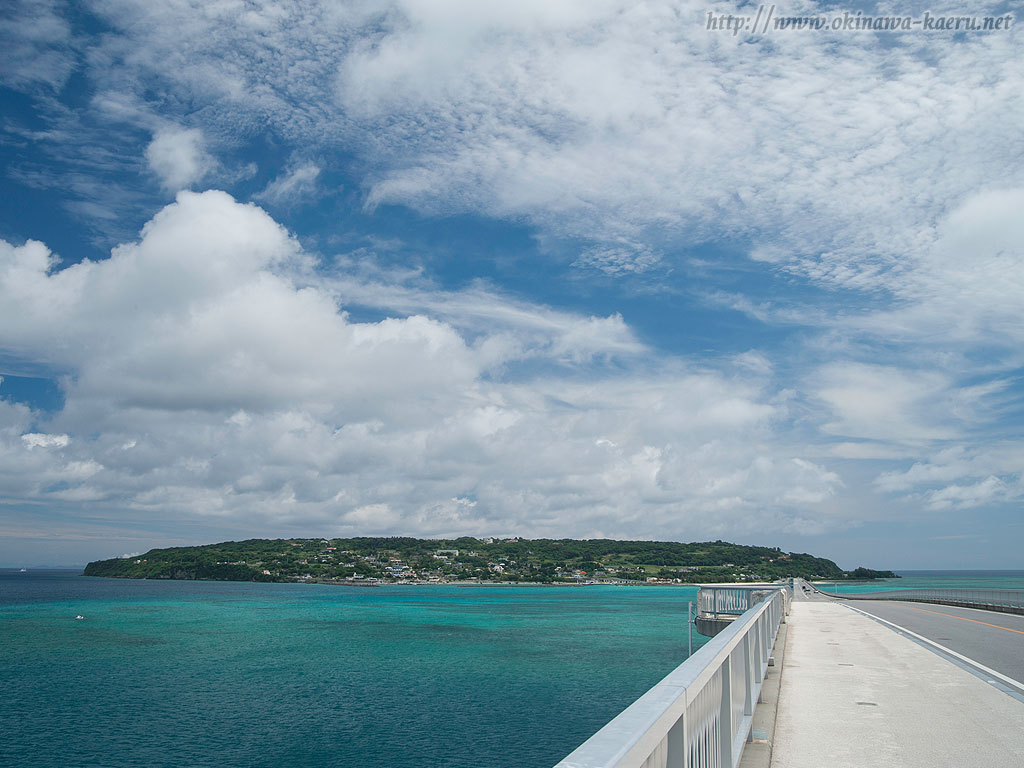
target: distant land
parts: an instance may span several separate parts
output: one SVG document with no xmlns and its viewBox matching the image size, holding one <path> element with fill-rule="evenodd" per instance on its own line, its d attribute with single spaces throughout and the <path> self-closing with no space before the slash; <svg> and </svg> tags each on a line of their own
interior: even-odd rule
<svg viewBox="0 0 1024 768">
<path fill-rule="evenodd" d="M 847 573 L 830 560 L 803 553 L 785 553 L 777 548 L 738 545 L 722 541 L 689 543 L 650 541 L 496 538 L 421 539 L 402 537 L 339 539 L 256 539 L 199 546 L 154 549 L 142 555 L 91 562 L 84 568 L 87 576 L 126 578 L 278 582 L 309 582 L 358 585 L 401 583 L 539 583 L 543 584 L 622 583 L 665 584 L 777 580 L 790 577 L 813 579 L 863 579 L 897 578 L 893 572 L 858 568 Z"/>
</svg>

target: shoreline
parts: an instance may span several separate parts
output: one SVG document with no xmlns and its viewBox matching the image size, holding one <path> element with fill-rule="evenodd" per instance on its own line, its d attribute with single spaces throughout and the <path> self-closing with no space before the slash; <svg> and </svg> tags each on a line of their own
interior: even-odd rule
<svg viewBox="0 0 1024 768">
<path fill-rule="evenodd" d="M 512 582 L 446 581 L 442 582 L 430 581 L 353 581 L 320 579 L 300 580 L 278 580 L 262 581 L 258 580 L 147 578 L 140 578 L 128 576 L 92 576 L 88 578 L 103 578 L 127 580 L 156 581 L 183 581 L 233 583 L 294 584 L 308 584 L 326 586 L 365 588 L 382 587 L 421 587 L 425 586 L 448 587 L 552 587 L 568 588 L 599 587 L 697 588 L 703 585 L 728 584 L 742 584 L 745 582 L 726 581 L 720 582 L 710 581 L 677 583 L 655 582 L 536 582 L 532 581 Z M 865 579 L 861 580 L 837 580 L 841 584 L 872 584 L 891 580 L 887 579 Z M 836 584 L 836 580 L 811 581 L 816 584 Z M 750 584 L 764 583 L 755 581 Z"/>
</svg>

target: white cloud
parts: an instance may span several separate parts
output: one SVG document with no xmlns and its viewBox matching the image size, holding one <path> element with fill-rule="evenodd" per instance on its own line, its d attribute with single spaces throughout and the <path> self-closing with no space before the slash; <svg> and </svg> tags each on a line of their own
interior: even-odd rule
<svg viewBox="0 0 1024 768">
<path fill-rule="evenodd" d="M 619 314 L 592 317 L 510 298 L 487 284 L 441 292 L 416 273 L 381 276 L 353 259 L 323 278 L 293 238 L 263 212 L 218 193 L 183 194 L 110 258 L 60 269 L 45 245 L 0 243 L 0 348 L 70 375 L 65 409 L 49 425 L 6 403 L 0 407 L 4 487 L 30 501 L 47 498 L 51 486 L 144 509 L 352 527 L 350 513 L 398 530 L 505 531 L 684 534 L 693 526 L 763 525 L 824 530 L 850 493 L 831 461 L 889 462 L 874 487 L 942 510 L 1010 500 L 1021 482 L 1011 463 L 979 447 L 1013 395 L 1022 339 L 1022 188 L 1020 116 L 1024 109 L 1018 33 L 971 36 L 776 35 L 753 41 L 706 31 L 706 11 L 736 11 L 728 3 L 523 2 L 210 3 L 95 0 L 91 6 L 112 29 L 83 62 L 98 115 L 155 133 L 146 158 L 167 190 L 178 191 L 208 176 L 215 164 L 204 145 L 258 132 L 281 138 L 292 157 L 351 158 L 369 206 L 396 202 L 429 214 L 476 213 L 528 223 L 557 257 L 625 279 L 676 269 L 692 274 L 716 269 L 714 247 L 697 264 L 689 249 L 724 242 L 750 249 L 750 280 L 770 274 L 829 291 L 823 303 L 716 294 L 715 299 L 772 325 L 823 326 L 825 333 L 780 357 L 756 352 L 699 370 L 676 359 L 658 359 Z M 256 197 L 283 206 L 325 185 L 317 164 L 289 166 Z M 119 210 L 94 179 L 70 178 L 80 213 L 113 220 Z M 64 33 L 56 13 L 19 35 L 60 52 Z M 62 451 L 29 450 L 23 434 L 69 434 Z M 73 60 L 62 53 L 39 76 L 59 85 Z M 359 306 L 381 311 L 383 322 L 354 322 L 343 310 Z M 972 459 L 941 459 L 952 441 Z M 71 482 L 68 467 L 99 469 Z M 787 375 L 796 392 L 777 390 Z"/>
<path fill-rule="evenodd" d="M 317 183 L 321 170 L 316 164 L 306 163 L 298 166 L 269 182 L 263 190 L 255 195 L 253 199 L 279 205 L 291 203 L 304 197 L 308 197 L 316 191 Z"/>
<path fill-rule="evenodd" d="M 69 480 L 84 480 L 102 471 L 103 467 L 100 463 L 90 460 L 84 461 L 73 461 L 68 463 L 64 468 L 64 472 Z"/>
<path fill-rule="evenodd" d="M 904 495 L 909 498 L 920 500 L 931 510 L 969 509 L 1001 503 L 1018 502 L 1024 498 L 1024 447 L 1012 441 L 993 441 L 980 447 L 959 445 L 938 450 L 926 458 L 915 462 L 907 469 L 882 472 L 875 480 L 875 485 L 884 492 Z"/>
<path fill-rule="evenodd" d="M 990 476 L 974 484 L 966 486 L 953 485 L 929 492 L 926 496 L 930 507 L 934 509 L 968 509 L 989 504 L 1007 496 L 1007 489 L 1005 483 L 997 477 Z"/>
<path fill-rule="evenodd" d="M 331 276 L 329 283 L 332 292 L 343 305 L 382 308 L 402 314 L 424 314 L 446 321 L 478 339 L 476 350 L 481 357 L 496 366 L 518 357 L 542 356 L 578 362 L 604 356 L 636 357 L 648 351 L 619 314 L 603 317 L 586 317 L 509 298 L 479 283 L 458 291 L 439 290 L 425 282 L 419 273 L 398 275 L 376 273 L 361 274 L 359 262 L 345 261 L 343 272 Z"/>
<path fill-rule="evenodd" d="M 0 47 L 5 51 L 0 60 L 0 79 L 10 87 L 25 89 L 39 82 L 57 90 L 66 82 L 74 68 L 76 59 L 71 45 L 72 39 L 71 29 L 54 0 L 11 0 L 5 3 L 3 23 L 0 27 Z"/>
<path fill-rule="evenodd" d="M 605 3 L 572 14 L 532 12 L 529 25 L 500 17 L 453 22 L 454 4 L 397 3 L 383 34 L 368 40 L 345 59 L 339 93 L 344 104 L 380 131 L 406 137 L 375 184 L 371 200 L 410 203 L 426 210 L 474 210 L 494 215 L 525 215 L 563 235 L 609 240 L 642 230 L 651 238 L 662 226 L 694 243 L 711 236 L 713 227 L 729 235 L 749 235 L 785 254 L 793 271 L 828 284 L 867 288 L 909 256 L 920 254 L 945 205 L 996 179 L 1020 178 L 1019 172 L 999 159 L 1011 138 L 1000 120 L 1019 111 L 1020 74 L 1007 67 L 1013 36 L 978 38 L 945 47 L 942 58 L 925 58 L 920 39 L 880 49 L 875 36 L 774 35 L 755 41 L 707 32 L 703 24 L 707 8 Z M 981 85 L 981 62 L 990 68 Z"/>
<path fill-rule="evenodd" d="M 373 532 L 386 532 L 394 528 L 400 521 L 400 516 L 393 511 L 387 504 L 370 504 L 358 508 L 346 513 L 343 517 L 344 524 L 351 525 L 358 530 Z"/>
<path fill-rule="evenodd" d="M 875 482 L 882 489 L 888 491 L 905 491 L 924 484 L 944 483 L 972 474 L 971 466 L 973 462 L 969 460 L 963 447 L 943 449 L 927 462 L 916 462 L 907 471 L 893 471 L 882 473 Z"/>
<path fill-rule="evenodd" d="M 145 226 L 138 241 L 117 246 L 109 259 L 57 269 L 45 246 L 0 247 L 0 347 L 68 373 L 65 409 L 52 417 L 48 433 L 27 431 L 28 412 L 4 405 L 10 424 L 0 448 L 30 478 L 5 486 L 21 498 L 113 506 L 166 516 L 198 516 L 265 526 L 342 532 L 467 533 L 495 530 L 551 534 L 698 536 L 816 515 L 813 508 L 842 488 L 838 475 L 782 446 L 775 432 L 785 407 L 768 401 L 763 374 L 747 365 L 739 378 L 654 358 L 636 341 L 621 317 L 591 318 L 558 313 L 472 288 L 465 293 L 431 293 L 430 288 L 364 283 L 372 299 L 417 307 L 377 322 L 352 322 L 338 304 L 343 275 L 319 279 L 295 241 L 264 212 L 219 192 L 183 193 Z M 642 363 L 628 374 L 614 363 L 624 358 Z M 60 456 L 35 448 L 60 445 Z"/>
<path fill-rule="evenodd" d="M 949 421 L 948 413 L 936 407 L 938 399 L 945 398 L 951 387 L 950 381 L 939 373 L 853 362 L 836 362 L 823 365 L 808 376 L 807 385 L 812 394 L 827 406 L 833 418 L 822 427 L 825 431 L 836 435 L 912 444 L 951 437 L 957 434 L 957 424 Z"/>
<path fill-rule="evenodd" d="M 983 343 L 992 347 L 1017 349 L 1024 338 L 1024 320 L 1019 309 L 1024 303 L 1024 224 L 1019 213 L 1024 209 L 1024 187 L 983 191 L 969 195 L 939 222 L 936 240 L 899 277 L 887 283 L 897 301 L 895 308 L 879 311 L 851 321 L 852 326 L 872 333 L 909 340 L 928 339 L 941 334 L 946 343 Z"/>
<path fill-rule="evenodd" d="M 616 276 L 628 273 L 640 273 L 648 271 L 657 265 L 661 259 L 661 255 L 641 246 L 624 242 L 610 245 L 592 247 L 583 252 L 574 262 L 574 266 L 595 268 L 609 275 Z"/>
<path fill-rule="evenodd" d="M 1015 419 L 1019 400 L 1020 345 L 1024 340 L 1020 309 L 1024 304 L 1024 233 L 1020 221 L 1024 193 L 1019 189 L 996 189 L 972 195 L 941 219 L 933 245 L 915 258 L 905 271 L 886 282 L 896 301 L 882 310 L 837 315 L 829 321 L 831 335 L 818 353 L 892 361 L 887 364 L 848 361 L 825 364 L 805 376 L 806 391 L 826 407 L 820 419 L 827 433 L 864 440 L 834 444 L 828 452 L 842 458 L 913 462 L 912 466 L 882 471 L 873 484 L 883 492 L 902 495 L 933 510 L 975 508 L 1019 498 L 1021 457 L 1020 443 L 1007 443 L 1001 422 Z"/>
<path fill-rule="evenodd" d="M 213 161 L 205 149 L 202 131 L 195 128 L 166 127 L 156 131 L 152 140 L 146 149 L 145 156 L 150 168 L 157 176 L 166 190 L 173 192 L 188 188 L 203 178 L 212 169 Z"/>
<path fill-rule="evenodd" d="M 67 446 L 70 440 L 68 435 L 62 434 L 50 434 L 28 433 L 21 436 L 21 440 L 28 449 L 39 448 L 39 447 L 46 448 L 55 447 L 62 448 Z"/>
<path fill-rule="evenodd" d="M 391 201 L 438 213 L 469 212 L 528 220 L 545 233 L 580 243 L 583 263 L 626 275 L 648 268 L 666 244 L 694 245 L 717 238 L 748 240 L 765 263 L 823 284 L 872 291 L 886 285 L 931 248 L 943 216 L 979 190 L 1022 186 L 1024 170 L 1005 159 L 1019 154 L 1021 138 L 1012 130 L 1022 109 L 1022 74 L 1014 65 L 1018 31 L 951 40 L 948 35 L 907 34 L 891 45 L 872 34 L 770 34 L 754 40 L 706 30 L 706 12 L 737 12 L 732 3 L 528 2 L 500 8 L 454 0 L 426 3 L 407 0 L 345 4 L 303 2 L 239 5 L 154 4 L 137 0 L 96 0 L 95 10 L 122 34 L 107 41 L 91 73 L 103 92 L 160 90 L 202 107 L 202 118 L 221 135 L 270 125 L 294 144 L 326 152 L 342 149 L 359 157 L 371 205 Z M 960 12 L 951 1 L 930 10 Z M 616 247 L 623 241 L 642 244 L 638 249 Z"/>
</svg>

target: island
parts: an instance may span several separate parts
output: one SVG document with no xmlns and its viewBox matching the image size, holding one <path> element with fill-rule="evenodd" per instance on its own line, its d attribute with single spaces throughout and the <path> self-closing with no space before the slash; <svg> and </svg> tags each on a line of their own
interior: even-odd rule
<svg viewBox="0 0 1024 768">
<path fill-rule="evenodd" d="M 893 572 L 858 568 L 847 573 L 830 560 L 803 553 L 786 553 L 778 548 L 741 545 L 721 541 L 689 543 L 652 541 L 498 538 L 423 539 L 404 537 L 254 539 L 197 546 L 154 549 L 144 554 L 91 562 L 85 567 L 85 576 L 146 579 L 174 579 L 274 582 L 307 582 L 361 586 L 385 584 L 643 584 L 647 585 L 769 581 L 793 577 L 817 580 L 897 578 Z"/>
</svg>

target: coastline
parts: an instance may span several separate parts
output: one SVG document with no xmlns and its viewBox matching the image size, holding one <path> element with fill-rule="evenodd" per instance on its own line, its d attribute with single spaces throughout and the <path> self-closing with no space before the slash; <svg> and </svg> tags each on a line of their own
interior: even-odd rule
<svg viewBox="0 0 1024 768">
<path fill-rule="evenodd" d="M 738 582 L 730 581 L 713 581 L 670 583 L 660 582 L 547 582 L 525 581 L 478 582 L 474 581 L 387 581 L 301 580 L 282 580 L 268 581 L 220 579 L 141 578 L 128 576 L 99 576 L 91 575 L 87 578 L 131 580 L 158 582 L 176 581 L 218 583 L 302 584 L 362 588 L 385 587 L 422 587 L 426 586 L 447 587 L 560 587 L 568 588 L 599 587 L 691 588 L 697 588 L 702 584 L 732 584 Z M 753 580 L 751 584 L 764 583 Z"/>
</svg>

